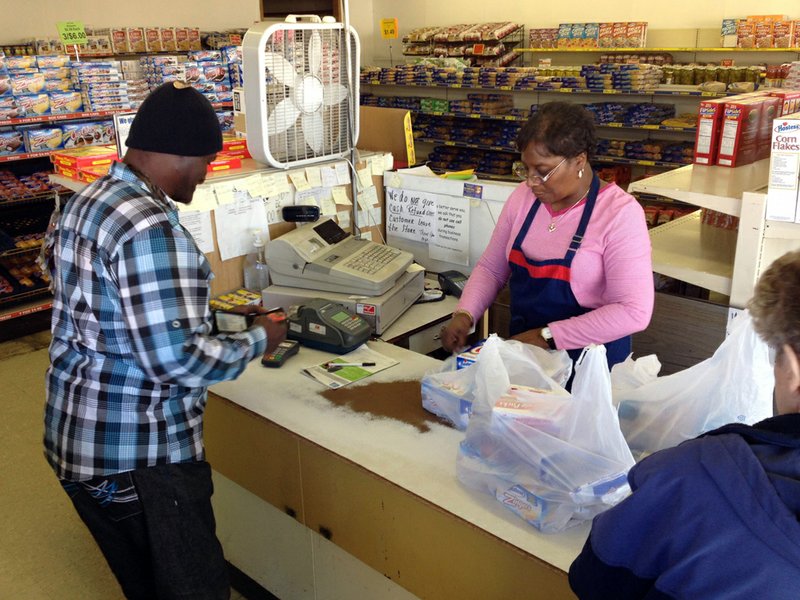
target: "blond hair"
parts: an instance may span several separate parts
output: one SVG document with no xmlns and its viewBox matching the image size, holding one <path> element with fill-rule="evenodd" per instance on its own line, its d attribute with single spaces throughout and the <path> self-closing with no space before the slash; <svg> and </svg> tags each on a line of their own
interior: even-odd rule
<svg viewBox="0 0 800 600">
<path fill-rule="evenodd" d="M 753 321 L 754 328 L 767 344 L 777 349 L 782 348 L 786 343 L 800 356 L 800 251 L 793 251 L 785 254 L 773 262 L 760 277 L 754 291 L 754 295 L 748 304 Z"/>
</svg>

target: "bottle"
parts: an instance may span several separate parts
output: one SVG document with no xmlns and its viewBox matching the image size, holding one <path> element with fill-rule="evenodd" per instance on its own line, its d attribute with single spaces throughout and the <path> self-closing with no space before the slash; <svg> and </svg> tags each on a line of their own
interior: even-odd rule
<svg viewBox="0 0 800 600">
<path fill-rule="evenodd" d="M 265 245 L 260 231 L 255 230 L 252 232 L 253 238 L 253 250 L 246 256 L 244 268 L 244 288 L 260 294 L 263 289 L 269 286 L 270 282 L 268 265 L 266 259 L 266 252 Z"/>
</svg>

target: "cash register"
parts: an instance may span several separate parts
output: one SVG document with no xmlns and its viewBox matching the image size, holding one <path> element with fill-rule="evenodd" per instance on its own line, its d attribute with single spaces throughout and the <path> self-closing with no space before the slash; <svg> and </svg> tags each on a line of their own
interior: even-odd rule
<svg viewBox="0 0 800 600">
<path fill-rule="evenodd" d="M 271 241 L 268 256 L 272 285 L 262 291 L 264 306 L 287 306 L 304 302 L 315 297 L 336 301 L 365 318 L 379 335 L 420 297 L 424 290 L 424 269 L 413 264 L 413 255 L 409 252 L 364 239 L 358 239 L 347 233 L 330 217 L 317 222 L 305 224 Z"/>
</svg>

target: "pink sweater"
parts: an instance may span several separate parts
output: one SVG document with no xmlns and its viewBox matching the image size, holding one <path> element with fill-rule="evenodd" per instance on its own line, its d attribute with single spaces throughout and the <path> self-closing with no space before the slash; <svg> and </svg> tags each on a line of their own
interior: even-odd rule
<svg viewBox="0 0 800 600">
<path fill-rule="evenodd" d="M 601 189 L 583 241 L 573 260 L 570 285 L 579 305 L 592 310 L 583 315 L 548 324 L 559 349 L 576 349 L 594 343 L 604 343 L 646 329 L 652 315 L 654 296 L 650 241 L 642 208 L 636 200 L 615 184 L 610 184 Z M 511 193 L 502 210 L 488 246 L 473 270 L 458 305 L 476 318 L 483 314 L 509 279 L 510 273 L 508 258 L 512 245 L 535 198 L 529 187 L 523 182 Z M 583 212 L 579 205 L 569 212 L 551 213 L 548 205 L 542 203 L 522 244 L 523 254 L 533 260 L 563 258 Z M 564 214 L 553 232 L 548 232 L 547 227 L 558 214 Z"/>
</svg>

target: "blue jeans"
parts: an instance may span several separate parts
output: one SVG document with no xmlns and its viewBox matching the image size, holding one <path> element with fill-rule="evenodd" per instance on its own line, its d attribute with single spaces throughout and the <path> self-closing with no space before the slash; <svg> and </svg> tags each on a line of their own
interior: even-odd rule
<svg viewBox="0 0 800 600">
<path fill-rule="evenodd" d="M 62 481 L 62 485 L 99 546 L 128 599 L 140 600 L 162 599 L 227 600 L 230 595 L 228 576 L 221 545 L 215 535 L 215 521 L 210 500 L 213 490 L 210 466 L 206 461 L 155 466 L 103 477 L 80 483 Z"/>
</svg>

